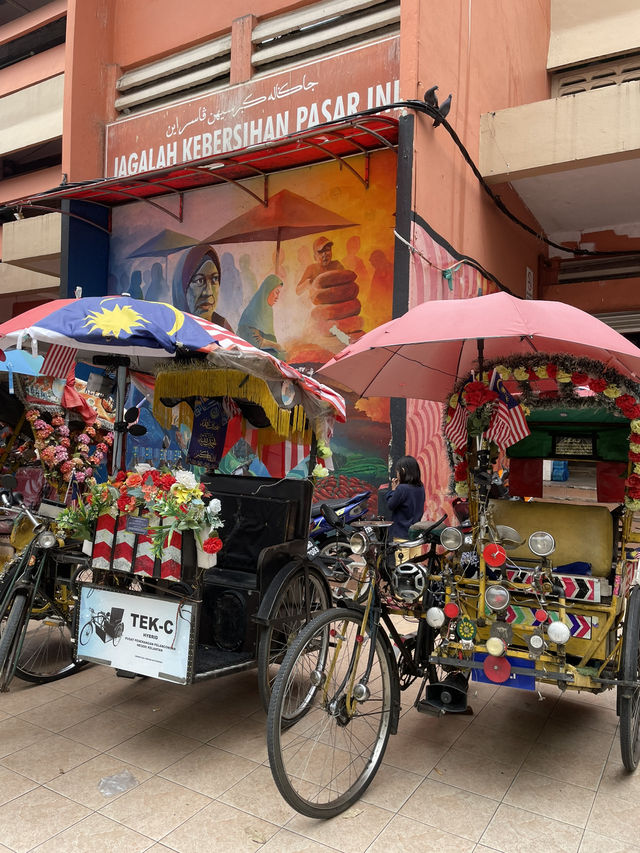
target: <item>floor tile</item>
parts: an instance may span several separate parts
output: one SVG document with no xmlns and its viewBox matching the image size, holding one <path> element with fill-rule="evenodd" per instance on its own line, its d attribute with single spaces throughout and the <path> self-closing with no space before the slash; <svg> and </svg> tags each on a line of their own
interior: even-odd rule
<svg viewBox="0 0 640 853">
<path fill-rule="evenodd" d="M 541 731 L 537 741 L 550 746 L 576 750 L 580 752 L 589 751 L 593 757 L 606 757 L 614 739 L 614 732 L 605 732 L 595 729 L 563 722 L 557 722 L 551 716 Z"/>
<path fill-rule="evenodd" d="M 201 746 L 200 742 L 157 727 L 151 727 L 108 750 L 109 754 L 115 757 L 131 763 L 151 772 L 158 772 L 167 767 L 197 748 Z"/>
<path fill-rule="evenodd" d="M 195 817 L 187 821 L 163 839 L 166 844 L 179 853 L 201 853 L 206 850 L 218 853 L 246 853 L 256 850 L 270 839 L 278 830 L 277 826 L 219 802 L 212 802 Z"/>
<path fill-rule="evenodd" d="M 364 853 L 394 816 L 394 813 L 366 803 L 361 800 L 336 817 L 326 820 L 317 820 L 297 814 L 286 824 L 287 829 L 331 847 L 344 853 Z"/>
<path fill-rule="evenodd" d="M 599 788 L 599 793 L 613 795 L 634 805 L 640 804 L 640 775 L 637 771 L 633 773 L 629 773 L 621 763 L 613 762 L 608 762 L 605 766 Z"/>
<path fill-rule="evenodd" d="M 18 797 L 37 786 L 33 780 L 11 770 L 4 766 L 0 766 L 0 805 Z"/>
<path fill-rule="evenodd" d="M 251 718 L 248 718 L 228 729 L 209 741 L 210 745 L 261 763 L 267 759 L 266 730 L 266 721 L 260 722 Z"/>
<path fill-rule="evenodd" d="M 617 841 L 587 830 L 584 834 L 578 853 L 638 853 L 640 846 L 632 843 L 630 838 L 628 841 Z M 639 839 L 633 839 L 638 841 Z"/>
<path fill-rule="evenodd" d="M 474 718 L 472 715 L 460 714 L 448 714 L 436 717 L 419 712 L 412 708 L 408 713 L 402 716 L 398 729 L 398 735 L 408 738 L 426 740 L 444 746 L 452 745 L 472 722 Z"/>
<path fill-rule="evenodd" d="M 595 703 L 591 703 L 586 700 L 579 701 L 563 696 L 551 713 L 549 720 L 563 723 L 577 727 L 583 727 L 609 733 L 615 733 L 618 723 L 618 718 L 614 708 L 603 707 Z"/>
<path fill-rule="evenodd" d="M 492 701 L 483 707 L 480 712 L 475 718 L 474 723 L 493 729 L 499 732 L 517 736 L 528 741 L 536 740 L 548 716 L 518 708 L 515 703 L 502 704 Z"/>
<path fill-rule="evenodd" d="M 559 821 L 549 819 L 531 812 L 503 804 L 499 808 L 481 839 L 482 844 L 504 853 L 539 853 L 543 850 L 547 853 L 576 853 L 582 837 L 582 829 Z"/>
<path fill-rule="evenodd" d="M 421 739 L 417 740 L 401 733 L 390 737 L 383 759 L 385 763 L 416 774 L 425 775 L 432 769 L 445 754 L 448 748 L 446 744 Z"/>
<path fill-rule="evenodd" d="M 141 691 L 134 696 L 111 706 L 120 713 L 152 724 L 156 724 L 166 718 L 180 712 L 184 713 L 192 702 L 186 694 L 171 694 L 156 688 L 148 690 Z"/>
<path fill-rule="evenodd" d="M 108 708 L 102 709 L 93 716 L 62 730 L 63 736 L 101 751 L 107 750 L 117 745 L 148 728 L 149 724 L 144 721 L 128 717 L 114 710 Z"/>
<path fill-rule="evenodd" d="M 469 755 L 466 751 L 455 748 L 451 748 L 438 763 L 428 776 L 432 780 L 446 783 L 483 796 L 498 800 L 502 798 L 516 775 L 517 769 L 512 766 L 503 764 L 484 756 Z"/>
<path fill-rule="evenodd" d="M 557 820 L 585 828 L 595 796 L 595 792 L 566 782 L 550 782 L 548 777 L 528 771 L 521 771 L 516 778 L 504 797 L 505 803 Z"/>
<path fill-rule="evenodd" d="M 15 678 L 11 685 L 11 690 L 7 693 L 0 694 L 0 710 L 7 715 L 17 715 L 52 701 L 62 695 L 59 691 L 47 685 L 38 685 L 30 684 L 21 689 L 14 689 L 18 682 Z"/>
<path fill-rule="evenodd" d="M 99 790 L 100 781 L 104 778 L 113 776 L 127 770 L 139 784 L 147 780 L 150 776 L 148 772 L 138 767 L 126 763 L 119 759 L 104 754 L 98 756 L 66 773 L 59 776 L 47 783 L 47 787 L 82 805 L 92 809 L 99 809 L 124 794 L 115 794 L 107 796 Z"/>
<path fill-rule="evenodd" d="M 590 831 L 624 842 L 640 838 L 640 809 L 630 807 L 628 800 L 622 799 L 617 795 L 606 793 L 597 793 L 595 800 L 586 828 Z"/>
<path fill-rule="evenodd" d="M 596 791 L 606 763 L 606 755 L 595 755 L 589 750 L 577 750 L 572 748 L 549 744 L 542 739 L 533 745 L 525 759 L 522 769 L 539 773 L 560 781 L 572 783 Z"/>
<path fill-rule="evenodd" d="M 158 727 L 166 728 L 179 734 L 205 742 L 209 741 L 239 722 L 237 715 L 218 708 L 213 707 L 210 701 L 205 700 L 196 702 L 189 707 L 186 713 L 184 709 L 157 722 Z"/>
<path fill-rule="evenodd" d="M 134 699 L 153 688 L 153 679 L 138 678 L 132 679 L 117 677 L 114 671 L 109 669 L 109 675 L 94 682 L 78 690 L 77 696 L 103 708 L 112 707 L 125 701 Z"/>
<path fill-rule="evenodd" d="M 455 748 L 459 750 L 465 750 L 471 754 L 487 757 L 506 765 L 520 767 L 531 747 L 533 742 L 513 733 L 486 726 L 476 720 L 460 735 L 455 744 Z"/>
<path fill-rule="evenodd" d="M 70 694 L 58 694 L 58 698 L 20 714 L 20 718 L 53 732 L 57 732 L 94 715 L 98 710 L 97 706 Z"/>
<path fill-rule="evenodd" d="M 401 815 L 395 815 L 368 849 L 366 853 L 471 853 L 475 847 L 474 843 L 454 835 Z"/>
<path fill-rule="evenodd" d="M 300 836 L 285 829 L 282 829 L 272 836 L 267 843 L 259 848 L 259 853 L 335 853 L 335 848 L 331 848 L 324 845 L 311 839 Z"/>
<path fill-rule="evenodd" d="M 94 813 L 48 841 L 36 847 L 33 853 L 59 853 L 63 851 L 67 853 L 86 853 L 90 851 L 105 853 L 144 853 L 153 842 L 148 838 L 122 825 L 99 814 Z"/>
<path fill-rule="evenodd" d="M 37 742 L 2 759 L 3 765 L 39 783 L 44 783 L 60 775 L 89 760 L 99 754 L 96 750 L 59 735 L 51 734 L 46 738 L 46 750 L 41 742 Z"/>
<path fill-rule="evenodd" d="M 113 670 L 103 666 L 88 664 L 68 677 L 55 682 L 55 688 L 59 691 L 65 693 L 74 693 L 96 683 L 113 674 Z"/>
<path fill-rule="evenodd" d="M 471 841 L 478 841 L 492 818 L 499 804 L 497 800 L 492 800 L 427 778 L 399 811 L 402 815 L 428 824 L 446 832 L 452 832 Z"/>
<path fill-rule="evenodd" d="M 17 853 L 25 853 L 46 840 L 76 823 L 89 815 L 89 811 L 82 806 L 63 797 L 52 791 L 39 787 L 7 803 L 0 807 L 0 824 L 3 842 Z"/>
<path fill-rule="evenodd" d="M 134 789 L 123 794 L 116 800 L 100 809 L 100 813 L 127 826 L 144 835 L 157 841 L 183 824 L 211 802 L 209 798 L 159 777 L 153 777 Z"/>
<path fill-rule="evenodd" d="M 18 717 L 11 717 L 0 722 L 0 758 L 25 748 L 38 741 L 48 737 L 49 732 L 42 728 Z"/>
<path fill-rule="evenodd" d="M 199 792 L 213 799 L 217 797 L 255 769 L 257 764 L 247 759 L 209 745 L 200 745 L 198 749 L 192 751 L 182 759 L 168 766 L 160 772 L 161 776 Z"/>
<path fill-rule="evenodd" d="M 396 811 L 403 805 L 423 780 L 423 775 L 410 772 L 406 770 L 382 762 L 370 785 L 362 796 L 363 801 L 391 810 Z"/>
<path fill-rule="evenodd" d="M 283 827 L 296 813 L 286 802 L 281 795 L 276 786 L 269 768 L 265 766 L 259 766 L 219 796 L 219 800 L 235 808 Z"/>
</svg>

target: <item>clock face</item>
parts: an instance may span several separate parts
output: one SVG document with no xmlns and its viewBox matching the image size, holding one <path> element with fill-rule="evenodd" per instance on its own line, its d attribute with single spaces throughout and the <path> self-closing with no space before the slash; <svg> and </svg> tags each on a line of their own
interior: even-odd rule
<svg viewBox="0 0 640 853">
<path fill-rule="evenodd" d="M 293 382 L 289 380 L 283 380 L 281 387 L 281 397 L 283 405 L 287 407 L 293 404 L 295 397 L 296 388 Z"/>
</svg>

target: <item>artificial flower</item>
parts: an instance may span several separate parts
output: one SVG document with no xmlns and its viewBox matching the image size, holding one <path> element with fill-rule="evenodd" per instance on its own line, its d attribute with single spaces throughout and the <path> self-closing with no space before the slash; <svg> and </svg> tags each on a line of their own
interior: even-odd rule
<svg viewBox="0 0 640 853">
<path fill-rule="evenodd" d="M 329 473 L 328 469 L 321 463 L 316 464 L 311 473 L 311 477 L 319 479 L 327 477 Z"/>
<path fill-rule="evenodd" d="M 591 390 L 596 393 L 601 393 L 604 391 L 608 384 L 606 380 L 600 377 L 592 377 L 588 379 L 587 385 Z"/>
<path fill-rule="evenodd" d="M 223 544 L 220 537 L 209 537 L 203 541 L 202 546 L 203 550 L 207 553 L 212 554 L 218 553 L 221 549 Z"/>
<path fill-rule="evenodd" d="M 526 381 L 529 377 L 529 373 L 527 369 L 523 366 L 519 366 L 514 369 L 513 374 L 514 378 L 519 381 Z"/>
<path fill-rule="evenodd" d="M 491 391 L 483 382 L 476 381 L 467 383 L 464 389 L 463 394 L 468 412 L 474 412 L 481 406 L 496 399 L 498 395 L 496 391 Z"/>
<path fill-rule="evenodd" d="M 579 386 L 585 386 L 588 384 L 589 378 L 587 374 L 577 371 L 571 374 L 571 381 L 574 385 Z"/>
<path fill-rule="evenodd" d="M 536 376 L 540 379 L 544 379 L 549 378 L 548 370 L 547 369 L 547 365 L 539 365 L 534 368 L 534 372 Z"/>
<path fill-rule="evenodd" d="M 567 371 L 563 369 L 558 369 L 555 378 L 558 383 L 569 384 L 572 380 L 572 374 Z"/>
<path fill-rule="evenodd" d="M 615 399 L 620 396 L 622 392 L 617 386 L 612 384 L 608 384 L 604 391 L 603 390 L 604 395 L 611 399 Z"/>
</svg>

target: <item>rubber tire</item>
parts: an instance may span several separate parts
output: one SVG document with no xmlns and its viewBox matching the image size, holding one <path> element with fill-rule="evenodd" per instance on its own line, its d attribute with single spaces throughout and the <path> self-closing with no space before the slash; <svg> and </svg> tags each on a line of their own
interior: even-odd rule
<svg viewBox="0 0 640 853">
<path fill-rule="evenodd" d="M 640 726 L 640 688 L 630 688 L 618 687 L 618 702 L 620 717 L 620 741 L 622 761 L 626 769 L 631 772 L 636 769 L 640 760 L 640 742 L 638 737 Z M 622 649 L 622 680 L 640 681 L 640 586 L 632 589 L 627 604 L 624 627 Z"/>
<path fill-rule="evenodd" d="M 275 675 L 270 675 L 272 667 L 284 659 L 286 651 L 305 623 L 306 601 L 297 601 L 297 616 L 292 615 L 287 608 L 287 599 L 294 585 L 305 584 L 305 571 L 300 569 L 293 572 L 281 586 L 276 595 L 271 611 L 270 620 L 291 617 L 291 622 L 287 624 L 286 646 L 277 641 L 276 627 L 272 624 L 261 631 L 258 643 L 257 665 L 258 669 L 258 685 L 259 693 L 265 713 L 268 712 Z M 319 610 L 325 611 L 330 605 L 330 599 L 327 593 L 324 579 L 318 571 L 309 570 L 309 584 L 315 586 L 315 605 L 313 598 L 310 604 L 310 611 L 313 615 Z"/>
<path fill-rule="evenodd" d="M 122 623 L 118 623 L 114 630 L 113 643 L 114 647 L 117 646 L 124 632 L 124 627 Z"/>
<path fill-rule="evenodd" d="M 93 633 L 93 622 L 87 622 L 83 627 L 78 635 L 79 641 L 80 646 L 86 645 Z"/>
<path fill-rule="evenodd" d="M 354 609 L 334 608 L 318 616 L 305 627 L 287 653 L 274 684 L 267 724 L 267 740 L 269 759 L 274 780 L 283 798 L 298 812 L 312 818 L 328 819 L 343 812 L 356 802 L 372 781 L 383 758 L 391 729 L 394 703 L 399 703 L 399 691 L 391 647 L 381 627 L 378 631 L 370 681 L 371 696 L 358 704 L 366 706 L 364 712 L 340 721 L 323 706 L 325 680 L 329 672 L 331 690 L 338 685 L 334 697 L 340 694 L 350 669 L 357 646 L 345 642 L 336 656 L 327 646 L 335 645 L 335 637 L 349 633 L 354 639 L 360 633 L 362 612 Z M 330 770 L 337 775 L 355 769 L 357 776 L 342 793 L 321 803 L 310 800 L 313 785 L 319 785 L 319 793 L 331 796 L 336 789 L 325 775 L 314 779 L 311 774 Z M 360 655 L 355 676 L 356 685 L 367 666 L 369 647 L 365 641 L 360 647 Z M 295 697 L 295 715 L 288 712 L 291 692 Z M 349 749 L 361 748 L 362 755 L 351 756 Z M 296 759 L 303 764 L 287 772 L 288 763 L 295 765 Z M 304 768 L 305 780 L 300 778 L 300 767 Z M 346 670 L 341 668 L 340 659 L 345 660 Z M 302 686 L 299 700 L 295 692 Z M 366 740 L 372 740 L 370 746 L 364 745 Z M 332 623 L 338 624 L 333 634 Z M 376 727 L 376 713 L 380 718 Z"/>
<path fill-rule="evenodd" d="M 27 596 L 23 593 L 17 593 L 13 601 L 9 613 L 4 623 L 4 627 L 0 636 L 0 689 L 6 688 L 5 681 L 8 670 L 12 667 L 15 654 L 15 643 L 19 636 L 20 631 L 23 625 L 27 607 Z"/>
</svg>

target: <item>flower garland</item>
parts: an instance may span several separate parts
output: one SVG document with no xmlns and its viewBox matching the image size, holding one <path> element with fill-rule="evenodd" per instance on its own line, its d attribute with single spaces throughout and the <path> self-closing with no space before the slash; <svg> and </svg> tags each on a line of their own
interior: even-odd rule
<svg viewBox="0 0 640 853">
<path fill-rule="evenodd" d="M 640 386 L 594 360 L 567 356 L 537 353 L 530 356 L 513 356 L 485 364 L 482 381 L 469 382 L 462 380 L 457 384 L 445 410 L 443 428 L 447 424 L 461 400 L 469 411 L 468 430 L 470 435 L 479 435 L 489 425 L 491 394 L 488 385 L 490 372 L 495 369 L 502 379 L 518 383 L 519 401 L 525 415 L 529 414 L 531 405 L 541 408 L 557 408 L 564 404 L 574 408 L 593 408 L 595 404 L 630 420 L 631 437 L 629 451 L 630 476 L 626 480 L 625 506 L 632 511 L 640 510 Z M 454 490 L 460 497 L 467 497 L 469 489 L 465 448 L 454 448 L 445 436 L 445 440 L 454 474 Z M 540 380 L 553 380 L 556 387 L 541 391 L 535 388 L 535 383 Z M 589 396 L 580 396 L 577 392 L 578 388 L 587 388 L 593 393 Z M 479 425 L 484 427 L 478 432 Z"/>
<path fill-rule="evenodd" d="M 113 435 L 105 429 L 93 426 L 84 426 L 74 429 L 69 426 L 63 416 L 45 414 L 32 407 L 25 414 L 25 418 L 30 424 L 33 432 L 36 452 L 42 464 L 47 482 L 56 489 L 59 497 L 63 500 L 72 479 L 81 484 L 93 475 L 94 468 L 104 460 L 113 442 Z"/>
</svg>

